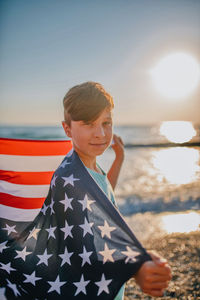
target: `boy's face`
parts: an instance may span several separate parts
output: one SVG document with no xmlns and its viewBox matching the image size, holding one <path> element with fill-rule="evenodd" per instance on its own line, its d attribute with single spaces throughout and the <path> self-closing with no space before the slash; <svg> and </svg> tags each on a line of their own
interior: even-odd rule
<svg viewBox="0 0 200 300">
<path fill-rule="evenodd" d="M 93 159 L 97 156 L 102 154 L 109 146 L 111 142 L 112 138 L 112 114 L 110 109 L 105 109 L 95 121 L 87 123 L 85 123 L 82 121 L 71 121 L 70 127 L 63 121 L 63 127 L 68 137 L 72 139 L 74 150 L 79 154 L 80 158 Z"/>
</svg>

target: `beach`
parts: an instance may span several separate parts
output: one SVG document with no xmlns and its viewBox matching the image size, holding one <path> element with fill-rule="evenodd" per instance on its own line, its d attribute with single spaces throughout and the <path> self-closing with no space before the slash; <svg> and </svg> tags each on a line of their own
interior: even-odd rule
<svg viewBox="0 0 200 300">
<path fill-rule="evenodd" d="M 115 191 L 116 200 L 121 213 L 136 236 L 146 249 L 155 250 L 162 256 L 167 259 L 172 269 L 172 279 L 163 297 L 156 299 L 178 299 L 185 300 L 200 299 L 200 195 L 200 147 L 183 147 L 178 145 L 175 147 L 161 147 L 157 145 L 163 142 L 163 137 L 159 134 L 158 127 L 150 126 L 146 127 L 142 126 L 134 126 L 115 128 L 116 133 L 123 137 L 125 144 L 125 159 Z M 0 136 L 10 138 L 34 139 L 43 140 L 63 140 L 65 137 L 62 128 L 54 127 L 0 127 Z M 133 278 L 126 283 L 125 300 L 136 299 L 155 299 L 142 293 L 135 283 Z M 107 172 L 111 165 L 115 155 L 110 147 L 98 160 L 101 167 Z M 200 124 L 196 129 L 197 133 L 196 140 L 200 141 Z M 141 144 L 146 147 L 136 147 L 136 144 Z M 152 143 L 157 147 L 152 147 Z"/>
<path fill-rule="evenodd" d="M 146 249 L 151 249 L 155 250 L 165 258 L 167 259 L 171 267 L 172 271 L 172 279 L 168 287 L 165 292 L 164 296 L 156 298 L 165 300 L 170 299 L 178 299 L 185 300 L 200 299 L 200 231 L 195 231 L 188 233 L 176 233 L 164 235 L 158 238 L 152 238 L 146 239 L 143 243 Z M 149 300 L 155 298 L 146 295 L 140 291 L 133 278 L 127 282 L 125 292 L 125 300 L 136 299 L 140 299 Z"/>
<path fill-rule="evenodd" d="M 0 1 L 1 21 L 0 80 L 1 86 L 0 97 L 0 138 L 5 139 L 48 141 L 65 141 L 70 139 L 71 134 L 66 135 L 62 125 L 72 125 L 71 120 L 78 122 L 85 135 L 77 130 L 77 138 L 81 145 L 85 140 L 84 149 L 80 148 L 85 162 L 97 163 L 96 168 L 110 175 L 113 180 L 117 172 L 115 166 L 120 166 L 120 174 L 113 186 L 116 207 L 131 229 L 138 240 L 145 248 L 154 250 L 167 259 L 172 269 L 172 279 L 163 297 L 157 299 L 200 299 L 200 120 L 199 115 L 200 99 L 200 0 L 179 0 L 85 1 Z M 40 144 L 39 153 L 35 153 L 35 147 L 25 153 L 24 147 L 11 147 L 12 154 L 0 152 L 0 171 L 3 175 L 0 179 L 0 217 L 12 219 L 18 222 L 30 222 L 37 216 L 46 197 L 50 197 L 49 186 L 54 187 L 57 176 L 51 177 L 67 154 L 67 150 L 60 154 L 50 146 L 46 154 Z M 122 167 L 120 155 L 115 161 L 117 151 L 113 151 L 113 139 L 105 152 L 94 160 L 93 149 L 103 149 L 111 128 L 113 123 L 113 133 L 122 139 L 124 146 L 124 159 Z M 132 279 L 126 285 L 125 300 L 134 299 L 155 299 L 143 294 Z M 99 97 L 88 89 L 88 95 L 84 99 L 84 91 L 77 92 L 75 87 L 85 82 L 97 82 L 103 85 L 99 90 Z M 73 279 L 73 288 L 77 287 L 76 296 L 80 293 L 88 294 L 86 290 L 87 277 L 81 277 L 78 287 L 78 279 Z M 52 279 L 48 279 L 46 285 L 50 284 L 49 290 L 60 294 L 62 278 L 56 277 L 54 287 Z M 31 282 L 41 279 L 40 274 L 26 272 L 27 278 L 22 278 L 28 291 Z M 63 188 L 70 184 L 70 191 L 78 179 L 73 173 L 68 177 L 63 176 Z M 64 239 L 74 237 L 71 249 L 76 239 L 72 234 L 64 232 L 75 225 L 69 224 L 71 214 L 63 226 Z M 87 267 L 90 251 L 86 246 L 79 258 L 83 258 L 82 267 Z M 65 200 L 59 198 L 66 212 L 67 208 L 72 209 L 70 196 L 65 193 Z M 102 282 L 112 280 L 103 274 L 99 286 L 98 296 L 107 291 Z M 27 239 L 36 244 L 39 227 L 34 227 Z M 43 207 L 42 213 L 45 217 L 47 209 L 54 213 L 54 194 L 52 194 L 51 203 Z M 0 266 L 15 281 L 19 279 L 13 275 L 11 265 L 2 265 L 2 260 Z M 48 245 L 56 238 L 51 223 L 54 219 L 50 218 L 49 228 Z M 14 256 L 25 261 L 25 256 L 31 253 L 26 247 Z M 47 265 L 49 252 L 41 252 L 37 259 L 44 255 L 46 263 L 39 261 L 39 268 Z M 2 228 L 9 235 L 18 231 L 9 224 Z M 63 115 L 63 101 L 69 91 L 69 106 Z M 89 198 L 90 185 L 86 181 L 87 193 L 83 200 L 97 201 Z M 85 223 L 74 228 L 83 228 L 83 238 L 87 233 Z M 92 184 L 100 194 L 99 186 L 90 178 Z M 0 247 L 0 253 L 9 246 L 3 243 Z M 112 111 L 112 118 L 108 118 L 103 113 Z M 115 262 L 114 258 L 103 258 L 103 264 L 108 260 Z M 17 287 L 13 287 L 14 293 L 18 299 Z M 100 255 L 107 254 L 105 246 Z M 68 161 L 62 167 L 67 168 Z M 65 120 L 68 114 L 70 121 Z M 72 251 L 66 247 L 64 251 Z"/>
</svg>

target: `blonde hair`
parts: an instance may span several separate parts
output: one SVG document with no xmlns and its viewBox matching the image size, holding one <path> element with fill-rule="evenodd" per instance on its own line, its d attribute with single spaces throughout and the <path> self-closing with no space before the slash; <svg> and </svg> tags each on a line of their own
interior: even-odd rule
<svg viewBox="0 0 200 300">
<path fill-rule="evenodd" d="M 112 109 L 114 108 L 114 104 L 112 96 L 108 93 L 105 90 L 101 84 L 95 82 L 90 81 L 74 86 L 67 92 L 63 100 L 64 112 L 64 117 L 66 124 L 70 125 L 71 120 L 76 121 L 84 121 L 85 123 L 90 122 L 96 120 L 101 113 L 105 108 Z"/>
</svg>

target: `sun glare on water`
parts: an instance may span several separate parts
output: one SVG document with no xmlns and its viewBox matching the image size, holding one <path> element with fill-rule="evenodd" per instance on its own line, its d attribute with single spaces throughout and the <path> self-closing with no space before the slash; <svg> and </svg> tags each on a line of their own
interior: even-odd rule
<svg viewBox="0 0 200 300">
<path fill-rule="evenodd" d="M 177 185 L 188 184 L 194 181 L 198 180 L 200 173 L 199 159 L 200 159 L 198 150 L 185 147 L 176 147 L 178 148 L 163 149 L 155 152 L 152 161 L 153 164 L 158 173 L 157 174 L 157 180 L 161 182 L 167 180 L 168 183 Z"/>
<path fill-rule="evenodd" d="M 165 136 L 170 142 L 177 143 L 182 143 L 190 141 L 196 134 L 196 131 L 193 126 L 191 122 L 183 121 L 165 121 L 164 123 L 163 121 L 160 127 L 160 134 Z"/>
<path fill-rule="evenodd" d="M 181 185 L 182 184 L 188 184 L 194 181 L 198 180 L 200 173 L 199 158 L 200 159 L 198 150 L 193 148 L 185 147 L 175 147 L 177 148 L 162 149 L 154 152 L 152 159 L 153 166 L 157 171 L 157 177 L 158 181 L 162 182 L 164 180 L 171 184 Z M 183 121 L 166 121 L 161 124 L 160 129 L 160 134 L 163 135 L 171 142 L 180 144 L 189 141 L 196 135 L 196 131 L 193 126 L 191 122 Z"/>
<path fill-rule="evenodd" d="M 173 53 L 161 59 L 155 67 L 150 71 L 155 87 L 160 93 L 162 95 L 168 99 L 180 99 L 185 97 L 192 93 L 196 88 L 199 83 L 200 79 L 200 68 L 199 64 L 194 57 L 188 54 L 184 53 Z"/>
<path fill-rule="evenodd" d="M 164 230 L 168 233 L 177 233 L 175 232 L 184 233 L 188 233 L 192 231 L 200 230 L 200 214 L 195 212 L 190 212 L 188 213 L 179 213 L 166 215 L 162 217 L 162 226 Z"/>
</svg>

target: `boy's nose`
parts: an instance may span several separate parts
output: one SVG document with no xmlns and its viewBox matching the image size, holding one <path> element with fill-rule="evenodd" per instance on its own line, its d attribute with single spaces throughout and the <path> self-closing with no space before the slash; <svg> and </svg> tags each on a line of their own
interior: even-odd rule
<svg viewBox="0 0 200 300">
<path fill-rule="evenodd" d="M 95 134 L 94 132 L 95 137 L 104 137 L 105 135 L 104 128 L 101 126 L 97 126 L 95 129 Z"/>
</svg>

